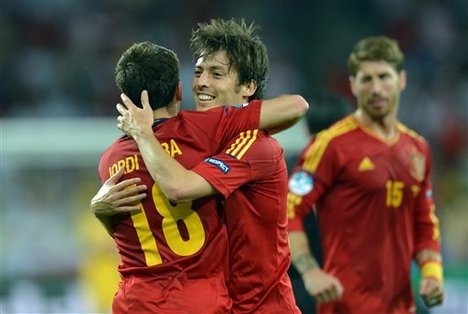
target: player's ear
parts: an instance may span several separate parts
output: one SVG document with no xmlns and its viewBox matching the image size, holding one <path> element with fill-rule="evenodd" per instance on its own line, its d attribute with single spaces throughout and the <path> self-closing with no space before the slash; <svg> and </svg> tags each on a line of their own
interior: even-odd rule
<svg viewBox="0 0 468 314">
<path fill-rule="evenodd" d="M 357 90 L 356 92 L 355 84 L 355 80 L 356 80 L 355 76 L 352 76 L 352 75 L 348 77 L 349 82 L 351 91 L 354 96 L 356 96 Z"/>
<path fill-rule="evenodd" d="M 179 81 L 176 88 L 175 95 L 177 101 L 181 101 L 182 99 L 182 84 L 180 80 Z"/>
<path fill-rule="evenodd" d="M 251 80 L 250 82 L 241 86 L 241 87 L 243 90 L 242 94 L 243 98 L 248 98 L 254 94 L 257 88 L 257 83 L 255 80 Z"/>
<path fill-rule="evenodd" d="M 404 90 L 406 87 L 407 78 L 407 74 L 405 70 L 401 70 L 398 75 L 399 75 L 399 79 L 400 91 Z"/>
</svg>

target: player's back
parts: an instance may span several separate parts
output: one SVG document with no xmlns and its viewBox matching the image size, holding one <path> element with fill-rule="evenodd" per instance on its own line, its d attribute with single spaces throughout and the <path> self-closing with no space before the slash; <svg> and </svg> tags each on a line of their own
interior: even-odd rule
<svg viewBox="0 0 468 314">
<path fill-rule="evenodd" d="M 121 167 L 125 168 L 124 179 L 138 176 L 148 188 L 148 197 L 141 202 L 142 212 L 133 215 L 123 214 L 112 217 L 113 235 L 122 260 L 119 269 L 123 279 L 119 287 L 119 291 L 114 300 L 113 313 L 147 313 L 151 312 L 176 313 L 184 312 L 223 313 L 229 311 L 231 302 L 227 295 L 225 280 L 227 257 L 227 238 L 225 228 L 219 216 L 220 204 L 213 196 L 185 203 L 171 204 L 153 181 L 147 170 L 136 144 L 132 139 L 124 136 L 118 140 L 102 154 L 99 170 L 101 181 L 105 180 Z M 187 168 L 192 167 L 206 157 L 215 153 L 227 140 L 246 126 L 257 125 L 258 121 L 258 106 L 229 116 L 233 109 L 226 113 L 221 109 L 214 113 L 185 113 L 164 121 L 154 128 L 155 135 L 169 154 Z M 245 123 L 246 115 L 254 117 Z M 239 121 L 234 126 L 232 120 Z"/>
</svg>

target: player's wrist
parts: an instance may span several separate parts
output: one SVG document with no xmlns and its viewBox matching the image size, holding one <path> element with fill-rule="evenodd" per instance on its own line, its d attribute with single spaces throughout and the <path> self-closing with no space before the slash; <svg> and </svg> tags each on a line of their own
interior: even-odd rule
<svg viewBox="0 0 468 314">
<path fill-rule="evenodd" d="M 317 262 L 313 257 L 311 254 L 306 253 L 299 256 L 295 258 L 293 262 L 296 268 L 301 275 L 302 276 L 304 276 L 308 271 L 319 268 L 319 266 Z"/>
<path fill-rule="evenodd" d="M 431 278 L 441 283 L 443 282 L 443 267 L 441 261 L 437 260 L 427 260 L 420 263 L 420 269 L 421 277 L 424 278 Z"/>
<path fill-rule="evenodd" d="M 150 128 L 139 128 L 134 131 L 132 137 L 133 137 L 135 141 L 144 141 L 153 138 L 154 136 L 153 130 Z"/>
</svg>

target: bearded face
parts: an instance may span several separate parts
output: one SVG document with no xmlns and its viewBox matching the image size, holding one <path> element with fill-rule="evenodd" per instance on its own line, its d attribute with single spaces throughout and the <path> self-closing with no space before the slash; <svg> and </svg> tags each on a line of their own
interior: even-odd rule
<svg viewBox="0 0 468 314">
<path fill-rule="evenodd" d="M 353 93 L 356 97 L 358 106 L 369 118 L 375 121 L 382 121 L 386 116 L 396 115 L 398 108 L 401 91 L 405 88 L 406 82 L 406 75 L 404 71 L 398 73 L 391 64 L 384 61 L 365 61 L 360 64 L 359 69 L 355 76 L 350 78 L 351 88 Z"/>
</svg>

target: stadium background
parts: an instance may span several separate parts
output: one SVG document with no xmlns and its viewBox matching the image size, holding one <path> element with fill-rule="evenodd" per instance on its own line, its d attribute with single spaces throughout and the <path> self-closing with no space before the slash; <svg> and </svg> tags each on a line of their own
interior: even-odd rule
<svg viewBox="0 0 468 314">
<path fill-rule="evenodd" d="M 1 0 L 0 5 L 0 58 L 1 210 L 0 313 L 77 313 L 106 312 L 115 287 L 117 258 L 112 241 L 93 218 L 88 208 L 89 201 L 99 186 L 96 169 L 100 152 L 120 134 L 115 126 L 115 106 L 119 93 L 113 82 L 113 68 L 121 53 L 134 42 L 150 40 L 175 50 L 181 59 L 185 98 L 183 108 L 193 108 L 189 85 L 192 72 L 192 60 L 188 46 L 190 31 L 199 23 L 213 17 L 244 17 L 247 22 L 256 21 L 262 26 L 261 35 L 269 49 L 271 73 L 266 96 L 288 93 L 300 93 L 314 106 L 314 96 L 323 92 L 340 95 L 352 102 L 348 87 L 345 63 L 352 45 L 361 37 L 382 34 L 398 39 L 406 56 L 409 84 L 402 96 L 400 119 L 429 140 L 434 154 L 434 187 L 443 236 L 447 294 L 445 306 L 434 309 L 432 313 L 468 313 L 468 164 L 467 160 L 468 88 L 468 4 L 467 0 L 370 1 L 145 1 Z M 292 129 L 277 136 L 291 162 L 309 137 L 303 121 Z"/>
</svg>

